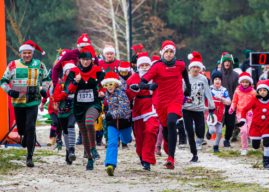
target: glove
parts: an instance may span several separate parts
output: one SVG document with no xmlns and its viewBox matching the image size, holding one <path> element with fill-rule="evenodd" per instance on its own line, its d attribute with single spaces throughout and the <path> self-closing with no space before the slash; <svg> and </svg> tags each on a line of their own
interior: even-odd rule
<svg viewBox="0 0 269 192">
<path fill-rule="evenodd" d="M 111 121 L 113 118 L 111 114 L 112 113 L 107 113 L 106 116 L 106 121 Z"/>
<path fill-rule="evenodd" d="M 234 113 L 234 109 L 231 107 L 230 107 L 228 112 L 230 115 Z"/>
<path fill-rule="evenodd" d="M 139 88 L 142 89 L 149 89 L 149 84 L 146 84 L 142 82 L 139 84 Z"/>
<path fill-rule="evenodd" d="M 19 92 L 14 90 L 9 90 L 8 93 L 9 96 L 14 98 L 18 98 L 19 96 Z"/>
<path fill-rule="evenodd" d="M 184 96 L 189 97 L 191 96 L 191 89 L 190 88 L 186 88 L 186 90 L 184 92 Z"/>
<path fill-rule="evenodd" d="M 242 127 L 245 123 L 245 121 L 241 121 L 235 125 L 239 126 L 237 127 Z"/>
<path fill-rule="evenodd" d="M 40 95 L 44 98 L 48 97 L 47 96 L 47 94 L 45 90 L 43 89 L 40 90 Z"/>
<path fill-rule="evenodd" d="M 155 91 L 153 90 L 157 89 L 158 85 L 155 83 L 151 83 L 153 84 L 149 84 L 149 90 Z"/>
<path fill-rule="evenodd" d="M 215 109 L 209 109 L 209 113 L 212 115 L 214 113 Z"/>
<path fill-rule="evenodd" d="M 130 85 L 130 90 L 132 90 L 134 92 L 139 92 L 140 89 L 138 84 L 134 84 Z"/>
</svg>

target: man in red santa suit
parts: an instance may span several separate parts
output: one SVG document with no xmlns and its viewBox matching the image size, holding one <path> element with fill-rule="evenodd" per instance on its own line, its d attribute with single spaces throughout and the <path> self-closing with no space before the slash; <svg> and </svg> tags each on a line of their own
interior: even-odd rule
<svg viewBox="0 0 269 192">
<path fill-rule="evenodd" d="M 253 117 L 249 132 L 249 135 L 252 141 L 252 145 L 254 149 L 258 149 L 262 139 L 263 141 L 264 150 L 263 161 L 263 165 L 265 169 L 269 169 L 269 80 L 260 80 L 257 85 L 257 96 L 253 98 L 249 102 L 247 106 L 243 108 L 243 110 L 241 114 L 241 118 L 242 118 L 238 124 L 236 124 L 240 127 L 241 127 L 245 124 L 247 112 L 251 109 L 253 113 Z"/>
<path fill-rule="evenodd" d="M 103 51 L 104 60 L 100 60 L 99 65 L 102 68 L 103 72 L 108 72 L 112 71 L 117 72 L 120 62 L 120 60 L 116 59 L 115 56 L 115 48 L 111 46 L 106 45 Z"/>
<path fill-rule="evenodd" d="M 164 149 L 168 154 L 168 158 L 165 164 L 166 168 L 170 169 L 174 169 L 174 158 L 177 139 L 176 122 L 182 115 L 182 107 L 184 96 L 190 96 L 191 88 L 187 72 L 184 61 L 176 59 L 175 55 L 176 51 L 176 47 L 173 41 L 167 40 L 162 43 L 161 54 L 161 60 L 155 63 L 143 77 L 142 76 L 141 83 L 142 85 L 147 83 L 151 80 L 157 83 L 158 87 L 157 91 L 158 101 L 156 108 L 159 119 L 163 127 L 163 134 L 166 146 L 165 144 Z M 186 84 L 186 89 L 183 95 L 182 81 L 182 77 Z"/>
<path fill-rule="evenodd" d="M 152 101 L 152 96 L 153 90 L 157 89 L 157 85 L 153 83 L 147 86 L 141 87 L 139 85 L 142 76 L 148 71 L 151 66 L 151 61 L 147 54 L 148 53 L 140 53 L 137 60 L 137 65 L 138 73 L 134 73 L 127 81 L 127 88 L 126 92 L 129 100 L 133 101 L 132 115 L 132 119 L 134 122 L 134 128 L 133 128 L 136 141 L 136 152 L 140 158 L 143 169 L 150 171 L 150 164 L 155 164 L 156 162 L 154 151 L 155 149 L 155 145 L 157 138 L 157 134 L 159 126 L 159 122 L 157 118 L 157 114 Z"/>
</svg>

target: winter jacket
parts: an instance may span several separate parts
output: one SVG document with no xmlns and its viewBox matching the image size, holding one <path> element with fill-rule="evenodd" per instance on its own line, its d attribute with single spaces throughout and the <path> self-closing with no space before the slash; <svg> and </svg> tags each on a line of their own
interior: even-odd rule
<svg viewBox="0 0 269 192">
<path fill-rule="evenodd" d="M 236 89 L 234 94 L 232 102 L 231 107 L 233 110 L 236 110 L 236 115 L 241 116 L 242 111 L 245 106 L 255 97 L 256 97 L 256 91 L 251 87 L 244 89 L 240 84 Z"/>
<path fill-rule="evenodd" d="M 127 128 L 130 127 L 131 123 L 130 122 L 131 113 L 130 104 L 129 100 L 125 92 L 119 88 L 116 88 L 114 92 L 112 94 L 107 91 L 105 95 L 105 99 L 108 105 L 108 109 L 107 114 L 109 113 L 111 114 L 113 119 L 109 121 L 107 121 L 107 125 L 113 126 L 118 128 L 119 129 Z"/>
</svg>

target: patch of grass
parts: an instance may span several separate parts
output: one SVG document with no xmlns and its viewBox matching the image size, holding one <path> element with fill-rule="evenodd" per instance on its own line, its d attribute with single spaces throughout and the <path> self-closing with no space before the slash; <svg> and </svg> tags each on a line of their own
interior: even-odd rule
<svg viewBox="0 0 269 192">
<path fill-rule="evenodd" d="M 166 189 L 161 192 L 182 192 L 180 190 L 176 189 L 177 190 Z"/>
<path fill-rule="evenodd" d="M 22 167 L 24 166 L 13 162 L 14 160 L 19 161 L 25 160 L 26 154 L 26 150 L 24 149 L 0 149 L 0 174 L 5 174 L 9 172 L 10 171 L 15 170 Z M 45 150 L 36 150 L 36 152 L 34 154 L 34 161 L 42 163 L 46 163 L 45 161 L 41 160 L 41 157 L 48 156 L 56 155 L 58 154 L 53 151 Z"/>
<path fill-rule="evenodd" d="M 212 153 L 215 155 L 222 158 L 229 158 L 233 157 L 231 158 L 238 157 L 240 156 L 240 152 L 237 150 L 223 150 L 218 153 Z"/>
<path fill-rule="evenodd" d="M 220 172 L 206 169 L 202 167 L 191 167 L 186 169 L 185 170 L 186 175 L 190 180 L 188 181 L 195 183 L 194 187 L 203 189 L 215 191 L 244 192 L 251 192 L 253 191 L 266 192 L 269 190 L 265 188 L 264 188 L 257 184 L 236 183 L 228 181 L 225 181 L 226 177 L 222 176 Z"/>
<path fill-rule="evenodd" d="M 15 163 L 10 162 L 13 160 L 21 160 L 25 157 L 26 153 L 27 152 L 23 149 L 0 149 L 0 174 L 6 174 L 7 172 L 11 170 L 15 170 L 23 166 Z"/>
<path fill-rule="evenodd" d="M 263 151 L 261 150 L 249 150 L 247 156 L 250 157 L 255 157 L 262 158 L 263 156 Z"/>
</svg>

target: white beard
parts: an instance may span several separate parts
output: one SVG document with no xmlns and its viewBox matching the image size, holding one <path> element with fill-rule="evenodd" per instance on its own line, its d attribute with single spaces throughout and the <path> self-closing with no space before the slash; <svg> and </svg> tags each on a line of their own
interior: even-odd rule
<svg viewBox="0 0 269 192">
<path fill-rule="evenodd" d="M 141 77 L 145 74 L 146 74 L 148 70 L 139 70 L 138 68 L 139 76 Z"/>
</svg>

